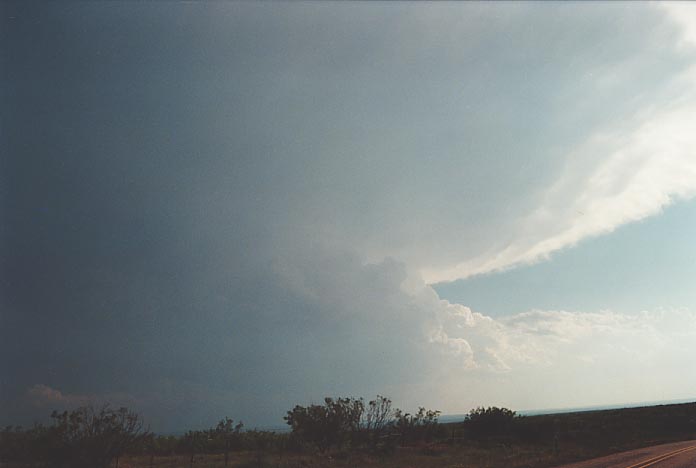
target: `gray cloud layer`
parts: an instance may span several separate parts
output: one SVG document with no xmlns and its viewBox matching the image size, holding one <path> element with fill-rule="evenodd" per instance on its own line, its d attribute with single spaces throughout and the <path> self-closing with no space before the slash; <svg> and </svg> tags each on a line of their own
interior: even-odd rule
<svg viewBox="0 0 696 468">
<path fill-rule="evenodd" d="M 603 315 L 536 312 L 499 321 L 443 301 L 422 280 L 450 279 L 533 261 L 558 249 L 656 212 L 675 197 L 692 197 L 696 183 L 690 137 L 673 142 L 693 120 L 692 49 L 679 44 L 681 31 L 665 12 L 649 5 L 468 5 L 234 4 L 138 4 L 4 5 L 3 106 L 3 209 L 2 355 L 10 380 L 2 380 L 2 406 L 36 395 L 130 395 L 160 429 L 210 423 L 224 414 L 261 423 L 275 422 L 291 404 L 334 393 L 390 393 L 407 405 L 421 403 L 462 411 L 507 378 L 527 387 L 535 374 L 562 381 L 562 374 L 542 371 L 572 361 L 572 352 L 556 352 L 563 343 L 592 343 L 582 332 L 610 321 L 608 337 L 632 332 L 627 318 Z M 657 329 L 625 340 L 639 348 L 677 332 Z M 501 393 L 496 401 L 539 406 L 542 399 Z M 474 389 L 467 399 L 447 392 L 469 385 Z M 15 420 L 29 413 L 15 404 Z"/>
</svg>

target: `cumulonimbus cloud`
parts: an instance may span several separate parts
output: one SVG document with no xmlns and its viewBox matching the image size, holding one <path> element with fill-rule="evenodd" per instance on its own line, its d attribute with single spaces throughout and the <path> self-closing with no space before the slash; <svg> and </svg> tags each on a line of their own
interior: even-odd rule
<svg viewBox="0 0 696 468">
<path fill-rule="evenodd" d="M 178 127 L 180 133 L 156 153 L 179 155 L 159 158 L 134 144 L 129 167 L 90 178 L 72 176 L 94 165 L 88 154 L 60 177 L 77 184 L 92 181 L 74 194 L 99 192 L 102 204 L 114 203 L 114 191 L 98 192 L 97 186 L 118 187 L 145 208 L 122 226 L 125 206 L 81 206 L 92 197 L 76 196 L 65 220 L 77 213 L 109 213 L 113 222 L 98 231 L 120 233 L 133 257 L 127 267 L 98 255 L 112 240 L 100 237 L 83 258 L 38 279 L 26 268 L 25 302 L 16 313 L 38 318 L 54 310 L 66 317 L 64 339 L 75 339 L 76 356 L 95 355 L 105 368 L 124 361 L 123 342 L 113 328 L 127 323 L 130 382 L 123 383 L 117 370 L 99 387 L 140 389 L 165 420 L 189 400 L 191 415 L 213 408 L 267 412 L 268 421 L 304 398 L 319 398 L 336 392 L 387 393 L 404 405 L 437 404 L 441 410 L 467 410 L 466 404 L 506 404 L 524 408 L 520 395 L 533 395 L 533 406 L 554 404 L 543 388 L 591 392 L 591 379 L 619 375 L 624 381 L 607 380 L 604 390 L 618 395 L 645 373 L 631 359 L 654 364 L 656 372 L 693 354 L 693 314 L 689 311 L 614 313 L 610 311 L 523 311 L 505 319 L 442 300 L 429 284 L 504 269 L 544 259 L 556 251 L 658 212 L 676 199 L 693 197 L 696 189 L 694 57 L 689 35 L 677 36 L 692 24 L 663 6 L 509 4 L 502 15 L 498 4 L 431 5 L 426 16 L 415 3 L 376 8 L 362 4 L 336 5 L 345 15 L 315 4 L 268 6 L 238 4 L 215 6 L 203 33 L 182 54 L 195 57 L 186 79 L 163 89 L 162 102 L 170 102 L 172 90 L 191 89 L 197 112 Z M 77 405 L 101 399 L 89 386 L 68 393 L 69 379 L 31 386 L 24 395 L 40 406 Z M 80 361 L 85 383 L 105 378 L 90 360 L 65 358 L 64 369 Z M 140 219 L 150 219 L 154 257 L 144 256 Z M 78 236 L 53 244 L 45 251 L 63 251 L 90 242 Z M 192 114 L 188 97 L 179 105 L 172 99 L 170 113 Z M 105 338 L 101 353 L 93 353 L 96 340 L 84 336 Z M 172 392 L 157 392 L 161 381 L 170 382 Z M 44 301 L 34 303 L 37 288 L 45 289 Z M 257 24 L 275 25 L 260 37 Z M 138 62 L 159 64 L 159 53 Z M 65 230 L 63 221 L 53 226 L 56 233 L 81 230 Z M 677 387 L 696 390 L 693 379 Z M 178 69 L 179 61 L 154 70 Z M 224 40 L 233 30 L 240 40 Z M 215 53 L 199 54 L 215 43 Z M 45 363 L 57 347 L 47 347 Z M 187 154 L 190 144 L 202 157 Z M 680 374 L 664 372 L 663 380 Z"/>
</svg>

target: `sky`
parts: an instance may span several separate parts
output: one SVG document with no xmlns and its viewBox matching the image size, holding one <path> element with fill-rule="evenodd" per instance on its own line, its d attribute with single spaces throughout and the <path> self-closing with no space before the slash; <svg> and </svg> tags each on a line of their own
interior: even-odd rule
<svg viewBox="0 0 696 468">
<path fill-rule="evenodd" d="M 106 403 L 133 408 L 158 432 L 210 427 L 226 415 L 251 427 L 281 424 L 286 410 L 331 396 L 388 396 L 407 411 L 423 406 L 452 414 L 493 405 L 525 410 L 696 398 L 696 153 L 696 5 L 684 3 L 593 3 L 82 2 L 0 2 L 0 392 L 0 424 L 29 424 L 57 410 Z"/>
</svg>

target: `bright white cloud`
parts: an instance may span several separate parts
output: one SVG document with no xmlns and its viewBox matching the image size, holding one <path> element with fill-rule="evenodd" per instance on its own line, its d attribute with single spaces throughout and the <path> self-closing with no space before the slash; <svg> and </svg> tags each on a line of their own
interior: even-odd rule
<svg viewBox="0 0 696 468">
<path fill-rule="evenodd" d="M 622 225 L 656 214 L 676 200 L 693 197 L 696 193 L 696 122 L 696 69 L 692 69 L 675 79 L 672 86 L 681 92 L 674 99 L 666 104 L 642 111 L 629 128 L 597 134 L 570 155 L 559 179 L 546 190 L 540 204 L 529 214 L 520 218 L 514 229 L 513 240 L 498 251 L 485 253 L 450 268 L 435 270 L 430 269 L 423 273 L 429 282 L 446 281 L 492 271 L 502 270 L 524 263 L 531 263 L 546 258 L 553 252 L 576 244 L 586 238 L 610 232 Z"/>
</svg>

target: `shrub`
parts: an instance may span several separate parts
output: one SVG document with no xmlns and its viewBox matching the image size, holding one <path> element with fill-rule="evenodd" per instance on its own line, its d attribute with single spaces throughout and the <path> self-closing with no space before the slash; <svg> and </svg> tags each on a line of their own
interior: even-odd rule
<svg viewBox="0 0 696 468">
<path fill-rule="evenodd" d="M 54 411 L 51 416 L 53 425 L 44 430 L 39 438 L 44 440 L 37 448 L 40 452 L 39 458 L 43 458 L 50 466 L 63 467 L 86 467 L 93 468 L 108 467 L 113 460 L 117 460 L 127 450 L 136 446 L 149 437 L 138 415 L 126 408 L 112 409 L 105 405 L 99 411 L 90 406 L 82 407 L 70 412 L 66 411 L 61 413 Z"/>
<path fill-rule="evenodd" d="M 513 423 L 516 417 L 516 413 L 506 408 L 490 407 L 487 408 L 480 407 L 471 410 L 467 416 L 466 421 L 471 436 L 476 439 L 505 436 L 510 435 Z"/>
<path fill-rule="evenodd" d="M 329 447 L 342 445 L 352 433 L 356 433 L 359 429 L 364 409 L 363 399 L 347 398 L 339 398 L 335 399 L 327 397 L 324 401 L 324 405 L 312 405 L 305 407 L 297 405 L 294 409 L 288 412 L 284 419 L 291 426 L 293 436 L 313 444 L 324 453 Z"/>
<path fill-rule="evenodd" d="M 441 411 L 429 410 L 423 407 L 419 407 L 419 411 L 413 415 L 409 413 L 404 413 L 400 410 L 395 410 L 395 419 L 394 426 L 400 436 L 401 446 L 418 441 L 428 441 L 435 435 L 438 428 L 438 419 Z"/>
</svg>

